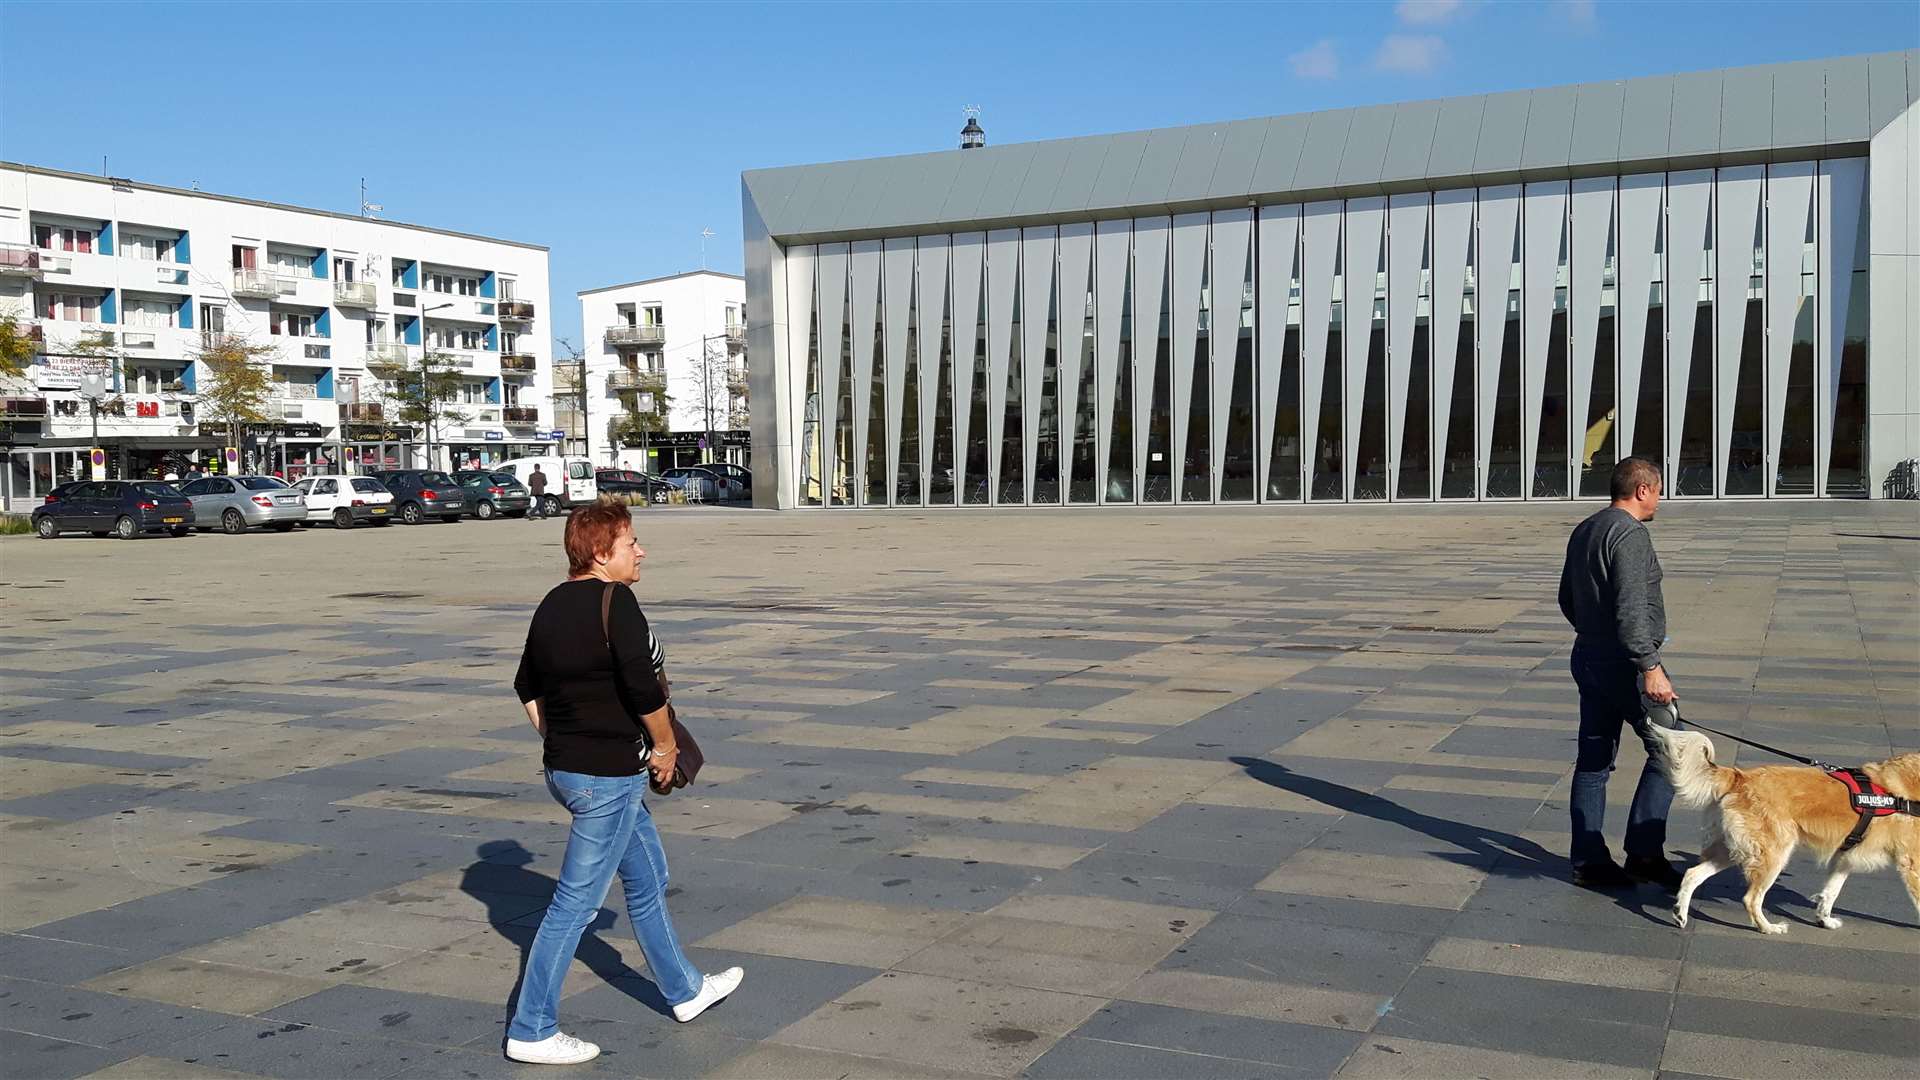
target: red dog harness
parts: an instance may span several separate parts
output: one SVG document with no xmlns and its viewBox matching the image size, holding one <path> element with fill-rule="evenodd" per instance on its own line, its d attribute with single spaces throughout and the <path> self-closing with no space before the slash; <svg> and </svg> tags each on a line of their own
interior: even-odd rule
<svg viewBox="0 0 1920 1080">
<path fill-rule="evenodd" d="M 1872 780 L 1861 769 L 1828 767 L 1828 775 L 1843 784 L 1848 789 L 1850 806 L 1859 816 L 1857 822 L 1838 850 L 1843 853 L 1858 845 L 1863 839 L 1868 827 L 1875 818 L 1900 814 L 1920 816 L 1920 802 L 1892 794 Z"/>
</svg>

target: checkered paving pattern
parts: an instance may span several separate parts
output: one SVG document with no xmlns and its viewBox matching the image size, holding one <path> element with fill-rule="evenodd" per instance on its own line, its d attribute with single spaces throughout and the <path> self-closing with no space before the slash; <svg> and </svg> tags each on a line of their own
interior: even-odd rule
<svg viewBox="0 0 1920 1080">
<path fill-rule="evenodd" d="M 1702 888 L 1685 931 L 1655 889 L 1609 896 L 1573 889 L 1564 859 L 1575 700 L 1553 588 L 1574 507 L 1268 513 L 848 515 L 648 512 L 645 604 L 668 646 L 676 697 L 711 761 L 699 787 L 652 803 L 672 860 L 671 910 L 697 964 L 748 968 L 741 993 L 690 1026 L 671 1022 L 620 911 L 601 913 L 567 980 L 562 1026 L 607 1050 L 578 1074 L 665 1077 L 1398 1077 L 1909 1076 L 1920 1045 L 1920 939 L 1912 906 L 1890 872 L 1853 878 L 1830 932 L 1810 920 L 1818 868 L 1798 860 L 1771 895 L 1791 934 L 1767 939 L 1747 927 L 1734 872 Z M 0 1051 L 7 1077 L 488 1077 L 531 1073 L 500 1056 L 508 1002 L 563 850 L 565 814 L 539 784 L 538 748 L 508 688 L 530 607 L 556 576 L 558 523 L 465 524 L 384 534 L 0 544 L 8 608 L 0 760 Z M 1675 640 L 1667 652 L 1690 717 L 1837 761 L 1866 761 L 1920 748 L 1920 523 L 1909 504 L 1733 504 L 1666 507 L 1655 526 Z M 1613 785 L 1609 832 L 1617 839 L 1641 758 L 1627 745 Z M 1697 848 L 1698 816 L 1678 814 L 1671 846 L 1683 860 Z M 1756 754 L 1725 743 L 1720 760 L 1753 764 Z"/>
</svg>

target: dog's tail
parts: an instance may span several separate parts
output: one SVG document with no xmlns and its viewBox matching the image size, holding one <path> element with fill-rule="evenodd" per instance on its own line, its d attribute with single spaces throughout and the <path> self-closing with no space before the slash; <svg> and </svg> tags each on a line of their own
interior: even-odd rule
<svg viewBox="0 0 1920 1080">
<path fill-rule="evenodd" d="M 1716 802 L 1731 790 L 1739 775 L 1738 770 L 1715 763 L 1713 742 L 1706 736 L 1696 732 L 1669 729 L 1650 723 L 1650 728 L 1661 748 L 1661 765 L 1673 784 L 1677 800 L 1689 807 L 1700 807 Z"/>
</svg>

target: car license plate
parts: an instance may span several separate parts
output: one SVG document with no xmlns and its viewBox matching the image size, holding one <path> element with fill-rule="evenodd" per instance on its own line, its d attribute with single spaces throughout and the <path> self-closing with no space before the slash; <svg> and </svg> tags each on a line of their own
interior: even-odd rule
<svg viewBox="0 0 1920 1080">
<path fill-rule="evenodd" d="M 185 518 L 178 516 L 163 517 L 163 523 L 170 524 L 174 524 L 183 523 L 184 519 Z"/>
<path fill-rule="evenodd" d="M 376 515 L 381 515 L 389 513 L 389 507 L 379 506 L 381 507 L 373 507 L 371 512 Z"/>
<path fill-rule="evenodd" d="M 276 498 L 276 503 L 283 505 L 293 505 L 298 501 L 296 497 L 281 496 Z"/>
</svg>

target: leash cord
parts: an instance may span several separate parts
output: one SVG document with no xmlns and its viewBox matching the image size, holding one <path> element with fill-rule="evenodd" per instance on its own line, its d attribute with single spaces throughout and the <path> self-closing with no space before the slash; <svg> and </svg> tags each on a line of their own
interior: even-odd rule
<svg viewBox="0 0 1920 1080">
<path fill-rule="evenodd" d="M 1795 754 L 1761 743 L 1727 733 L 1681 716 L 1676 702 L 1673 706 L 1674 717 L 1678 722 L 1721 737 L 1810 766 L 1833 772 L 1836 767 L 1817 759 Z"/>
</svg>

